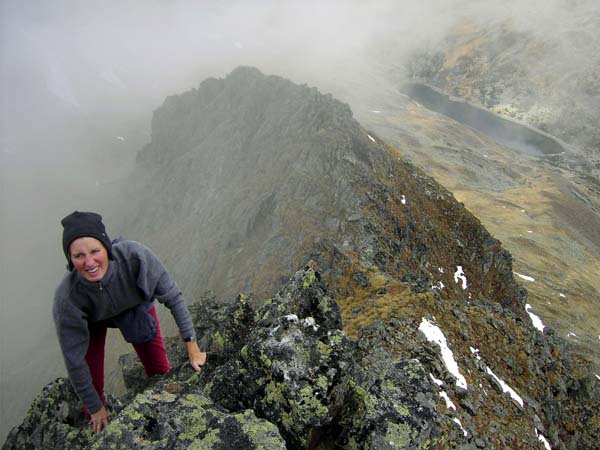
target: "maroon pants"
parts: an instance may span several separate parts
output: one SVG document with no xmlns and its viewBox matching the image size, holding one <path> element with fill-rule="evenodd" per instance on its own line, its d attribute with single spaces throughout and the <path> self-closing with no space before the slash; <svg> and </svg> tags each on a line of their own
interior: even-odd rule
<svg viewBox="0 0 600 450">
<path fill-rule="evenodd" d="M 171 368 L 161 333 L 158 319 L 154 305 L 149 311 L 156 323 L 157 332 L 155 338 L 151 341 L 141 344 L 133 344 L 135 350 L 143 366 L 148 377 L 159 374 L 167 373 Z M 90 334 L 88 350 L 86 355 L 86 359 L 91 375 L 93 384 L 105 406 L 104 389 L 104 361 L 105 343 L 107 331 L 107 326 L 96 326 L 90 327 Z"/>
</svg>

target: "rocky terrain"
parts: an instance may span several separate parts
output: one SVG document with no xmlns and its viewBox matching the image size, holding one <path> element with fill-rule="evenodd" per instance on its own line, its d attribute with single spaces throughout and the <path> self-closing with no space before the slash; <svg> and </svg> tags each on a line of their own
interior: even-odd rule
<svg viewBox="0 0 600 450">
<path fill-rule="evenodd" d="M 382 109 L 376 114 L 365 110 L 358 119 L 397 149 L 398 156 L 409 159 L 451 191 L 513 255 L 515 272 L 526 277 L 517 277 L 528 289 L 529 301 L 545 323 L 573 342 L 580 352 L 600 366 L 598 333 L 600 318 L 598 311 L 600 278 L 600 187 L 591 177 L 556 166 L 541 156 L 527 155 L 496 143 L 484 135 L 453 120 L 429 110 L 399 94 L 387 97 L 385 103 L 374 103 Z"/>
<path fill-rule="evenodd" d="M 69 383 L 59 380 L 44 388 L 21 426 L 13 430 L 3 448 L 193 448 L 385 449 L 398 448 L 596 448 L 600 440 L 599 379 L 592 365 L 551 329 L 537 330 L 526 310 L 527 292 L 514 278 L 511 255 L 451 193 L 402 156 L 407 147 L 422 148 L 422 142 L 382 141 L 380 133 L 361 128 L 348 106 L 311 88 L 241 67 L 223 79 L 206 79 L 197 89 L 170 98 L 154 113 L 151 142 L 139 153 L 138 168 L 127 191 L 142 201 L 128 209 L 127 237 L 150 242 L 188 292 L 201 346 L 210 352 L 207 366 L 200 376 L 193 374 L 175 341 L 170 356 L 176 367 L 168 376 L 146 385 L 131 357 L 122 358 L 127 394 L 113 401 L 113 421 L 104 434 L 93 437 L 83 421 Z M 507 190 L 515 178 L 502 162 L 473 153 L 472 159 L 490 160 L 491 177 L 506 181 Z"/>
<path fill-rule="evenodd" d="M 175 367 L 170 374 L 145 382 L 141 366 L 132 354 L 121 359 L 129 392 L 122 400 L 111 398 L 112 419 L 107 429 L 95 436 L 84 424 L 80 406 L 68 381 L 59 379 L 47 386 L 34 402 L 23 424 L 12 431 L 2 449 L 265 449 L 526 448 L 597 448 L 599 384 L 592 379 L 560 374 L 565 370 L 564 344 L 552 334 L 541 335 L 500 305 L 479 300 L 464 311 L 455 310 L 439 324 L 451 337 L 460 323 L 462 336 L 450 352 L 433 313 L 441 318 L 445 308 L 439 296 L 423 297 L 421 306 L 405 304 L 396 286 L 368 286 L 363 304 L 386 302 L 391 309 L 418 309 L 418 314 L 397 315 L 362 327 L 354 341 L 342 331 L 342 315 L 314 262 L 295 274 L 278 294 L 265 302 L 241 295 L 230 305 L 206 297 L 191 307 L 203 347 L 210 351 L 207 366 L 197 375 L 186 362 L 180 343 L 172 342 L 169 355 Z M 490 339 L 480 341 L 480 348 L 471 347 L 470 356 L 460 348 L 470 344 L 480 328 L 494 329 L 510 325 L 519 335 L 502 334 L 516 355 L 504 368 L 492 354 L 480 349 L 488 348 Z M 510 375 L 512 386 L 507 385 L 499 371 Z M 530 379 L 524 386 L 515 373 Z M 448 362 L 455 358 L 459 361 L 457 368 Z"/>
</svg>

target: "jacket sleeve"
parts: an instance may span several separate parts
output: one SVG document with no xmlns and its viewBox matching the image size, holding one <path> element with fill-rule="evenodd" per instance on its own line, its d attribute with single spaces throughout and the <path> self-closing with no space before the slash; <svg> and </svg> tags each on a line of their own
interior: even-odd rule
<svg viewBox="0 0 600 450">
<path fill-rule="evenodd" d="M 69 378 L 79 398 L 92 414 L 96 412 L 103 406 L 100 397 L 93 385 L 89 368 L 85 359 L 89 342 L 89 334 L 88 325 L 85 314 L 65 299 L 55 297 L 53 312 L 53 317 L 59 342 Z"/>
<path fill-rule="evenodd" d="M 138 251 L 138 255 L 140 263 L 139 270 L 137 277 L 137 285 L 144 293 L 147 298 L 157 300 L 168 308 L 173 316 L 182 337 L 189 338 L 194 336 L 194 326 L 189 312 L 185 304 L 182 292 L 170 276 L 162 263 L 154 253 L 147 247 L 138 243 L 139 247 Z"/>
</svg>

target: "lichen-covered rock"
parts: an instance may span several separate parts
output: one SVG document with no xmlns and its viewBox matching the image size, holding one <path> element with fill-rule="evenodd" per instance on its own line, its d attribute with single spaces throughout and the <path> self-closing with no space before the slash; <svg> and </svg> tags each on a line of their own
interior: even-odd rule
<svg viewBox="0 0 600 450">
<path fill-rule="evenodd" d="M 230 408 L 253 408 L 261 416 L 276 424 L 288 443 L 288 448 L 346 448 L 350 449 L 391 448 L 409 448 L 429 442 L 437 442 L 441 434 L 435 423 L 437 416 L 434 393 L 426 373 L 418 361 L 393 358 L 387 353 L 380 368 L 374 371 L 368 364 L 363 367 L 358 364 L 356 346 L 341 330 L 341 319 L 338 305 L 329 297 L 326 288 L 314 266 L 310 265 L 296 273 L 285 288 L 255 312 L 255 325 L 238 355 L 216 369 L 207 389 L 212 398 Z"/>
<path fill-rule="evenodd" d="M 415 448 L 425 443 L 439 441 L 441 434 L 436 422 L 437 417 L 435 392 L 425 370 L 418 360 L 406 360 L 396 361 L 388 359 L 387 369 L 375 378 L 373 383 L 360 386 L 349 380 L 347 387 L 351 396 L 346 407 L 348 414 L 344 419 L 351 419 L 346 449 L 374 449 Z"/>
<path fill-rule="evenodd" d="M 285 444 L 275 425 L 257 417 L 250 409 L 231 415 L 199 391 L 194 384 L 163 381 L 139 394 L 123 409 L 112 409 L 111 420 L 107 428 L 96 435 L 85 422 L 80 404 L 69 382 L 64 379 L 59 379 L 45 387 L 33 404 L 24 423 L 11 432 L 2 450 L 64 450 L 129 450 L 135 448 L 150 450 L 168 449 L 173 450 L 252 450 L 285 450 Z"/>
<path fill-rule="evenodd" d="M 193 385 L 182 383 L 170 383 L 164 382 L 137 395 L 134 399 L 109 425 L 106 429 L 89 448 L 90 450 L 143 448 L 149 450 L 154 449 L 191 450 L 274 449 L 285 449 L 285 444 L 276 427 L 267 421 L 257 418 L 253 412 L 248 410 L 235 414 L 230 414 L 203 394 Z"/>
<path fill-rule="evenodd" d="M 296 273 L 284 289 L 255 312 L 254 317 L 255 326 L 245 339 L 237 357 L 232 358 L 216 370 L 207 388 L 212 398 L 232 409 L 253 407 L 258 414 L 277 424 L 291 448 L 303 448 L 308 445 L 312 430 L 329 425 L 333 419 L 328 406 L 329 394 L 344 372 L 352 369 L 353 364 L 351 356 L 353 345 L 340 330 L 341 320 L 338 306 L 326 293 L 319 275 L 311 267 Z"/>
<path fill-rule="evenodd" d="M 260 305 L 242 295 L 228 305 L 206 296 L 201 305 L 191 307 L 201 345 L 210 350 L 207 363 L 199 375 L 192 370 L 179 340 L 167 343 L 173 369 L 166 375 L 131 385 L 131 391 L 121 399 L 125 408 L 112 398 L 112 419 L 106 431 L 94 436 L 82 417 L 81 406 L 68 381 L 60 379 L 49 385 L 34 403 L 24 423 L 13 430 L 2 450 L 25 449 L 177 449 L 345 449 L 349 450 L 439 448 L 475 449 L 534 448 L 543 434 L 555 448 L 593 448 L 597 440 L 599 388 L 595 377 L 561 376 L 574 361 L 554 358 L 553 353 L 566 352 L 560 339 L 551 333 L 542 337 L 521 325 L 522 317 L 496 303 L 476 299 L 467 309 L 435 296 L 405 297 L 406 290 L 390 281 L 383 288 L 377 285 L 386 279 L 363 276 L 360 287 L 367 290 L 364 303 L 382 306 L 395 301 L 389 321 L 376 320 L 362 327 L 353 341 L 343 332 L 340 310 L 313 261 L 294 275 L 278 294 Z M 437 344 L 429 341 L 413 321 L 426 312 L 447 336 L 457 363 L 469 384 L 468 389 L 456 384 L 456 375 L 449 370 Z M 523 396 L 524 402 L 516 402 L 496 378 L 496 372 Z M 480 348 L 496 348 L 499 355 L 472 348 L 465 353 L 462 348 L 477 336 Z M 133 379 L 136 369 L 126 364 L 125 370 Z M 518 340 L 522 352 L 510 351 Z M 527 378 L 527 384 L 516 384 L 520 377 Z M 494 330 L 512 330 L 500 335 Z"/>
<path fill-rule="evenodd" d="M 87 444 L 93 436 L 91 428 L 87 425 L 81 404 L 70 382 L 63 378 L 59 378 L 44 387 L 32 403 L 24 420 L 20 426 L 13 428 L 1 450 L 57 450 L 86 448 Z M 122 406 L 118 400 L 109 395 L 107 396 L 108 408 L 113 414 L 121 410 Z"/>
</svg>

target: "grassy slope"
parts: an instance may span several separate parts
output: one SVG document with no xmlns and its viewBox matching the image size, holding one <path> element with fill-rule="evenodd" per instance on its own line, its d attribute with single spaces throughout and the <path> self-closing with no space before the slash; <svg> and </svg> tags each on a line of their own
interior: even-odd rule
<svg viewBox="0 0 600 450">
<path fill-rule="evenodd" d="M 404 98 L 398 96 L 395 107 L 377 114 L 362 114 L 359 120 L 397 148 L 400 155 L 410 159 L 453 193 L 513 255 L 515 272 L 535 278 L 535 282 L 517 278 L 529 290 L 529 302 L 545 324 L 557 330 L 559 334 L 566 337 L 600 369 L 599 345 L 600 313 L 598 309 L 600 302 L 600 219 L 597 213 L 600 209 L 598 186 L 588 179 L 584 179 L 541 160 L 517 154 L 490 141 L 473 131 L 441 115 L 431 112 Z"/>
</svg>

